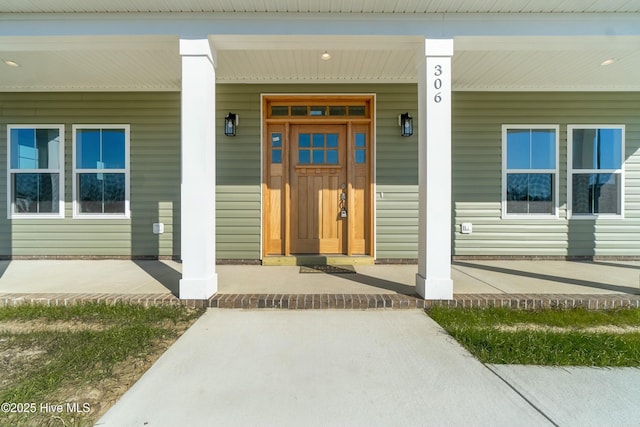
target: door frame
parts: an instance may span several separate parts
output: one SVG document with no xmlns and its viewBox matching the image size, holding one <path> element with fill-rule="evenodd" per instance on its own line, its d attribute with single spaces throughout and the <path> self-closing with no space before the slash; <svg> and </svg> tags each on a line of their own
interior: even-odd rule
<svg viewBox="0 0 640 427">
<path fill-rule="evenodd" d="M 376 148 L 375 117 L 376 113 L 376 97 L 374 93 L 305 93 L 280 94 L 261 93 L 261 201 L 260 248 L 261 260 L 270 255 L 281 256 L 290 256 L 290 220 L 289 216 L 290 184 L 287 170 L 289 166 L 286 160 L 282 167 L 284 176 L 281 196 L 284 200 L 281 216 L 280 234 L 282 235 L 282 249 L 280 255 L 269 252 L 270 240 L 270 223 L 271 197 L 268 183 L 270 179 L 270 160 L 268 155 L 271 144 L 269 140 L 269 126 L 279 125 L 283 135 L 283 146 L 289 146 L 290 124 L 346 124 L 347 140 L 347 151 L 353 150 L 353 126 L 367 126 L 370 142 L 367 148 L 367 161 L 369 181 L 366 187 L 368 204 L 364 214 L 367 221 L 366 234 L 368 234 L 364 250 L 365 255 L 375 258 L 376 226 L 375 220 L 376 202 L 375 182 Z M 367 112 L 364 117 L 337 116 L 301 117 L 300 118 L 289 116 L 282 118 L 268 117 L 268 107 L 272 102 L 293 105 L 341 105 L 365 104 Z M 349 214 L 347 230 L 347 255 L 353 255 L 352 246 L 353 225 Z M 351 164 L 347 160 L 347 182 L 350 187 L 353 172 Z M 348 191 L 347 207 L 354 206 L 353 191 Z M 283 160 L 290 156 L 288 150 L 282 153 Z"/>
</svg>

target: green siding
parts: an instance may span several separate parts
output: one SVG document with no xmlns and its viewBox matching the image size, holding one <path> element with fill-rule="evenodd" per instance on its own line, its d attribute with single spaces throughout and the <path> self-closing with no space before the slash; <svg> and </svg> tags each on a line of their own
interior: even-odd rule
<svg viewBox="0 0 640 427">
<path fill-rule="evenodd" d="M 179 254 L 180 168 L 180 93 L 146 93 L 0 93 L 0 218 L 0 256 L 171 256 Z M 65 218 L 47 220 L 7 219 L 6 170 L 6 124 L 65 124 Z M 72 219 L 72 124 L 107 124 L 130 124 L 131 202 L 131 218 L 127 220 L 114 219 L 106 220 Z M 152 233 L 153 222 L 164 222 L 165 233 L 157 236 Z"/>
<path fill-rule="evenodd" d="M 640 184 L 640 93 L 485 93 L 457 92 L 453 98 L 453 199 L 455 222 L 454 255 L 590 256 L 640 256 Z M 567 129 L 568 124 L 622 124 L 626 126 L 626 142 L 625 219 L 566 220 L 567 197 Z M 501 219 L 501 128 L 503 124 L 556 124 L 560 126 L 559 189 L 559 219 L 541 220 Z M 473 222 L 473 235 L 460 235 L 461 222 Z"/>
<path fill-rule="evenodd" d="M 324 93 L 375 93 L 377 106 L 376 124 L 377 164 L 377 258 L 415 258 L 417 254 L 417 221 L 418 216 L 417 187 L 417 135 L 407 138 L 400 137 L 397 121 L 398 114 L 407 111 L 417 117 L 417 85 L 232 85 L 222 84 L 217 86 L 217 163 L 217 257 L 227 259 L 256 259 L 260 257 L 260 188 L 261 176 L 260 153 L 261 94 Z M 230 111 L 241 115 L 236 137 L 225 137 L 222 132 L 224 116 Z"/>
</svg>

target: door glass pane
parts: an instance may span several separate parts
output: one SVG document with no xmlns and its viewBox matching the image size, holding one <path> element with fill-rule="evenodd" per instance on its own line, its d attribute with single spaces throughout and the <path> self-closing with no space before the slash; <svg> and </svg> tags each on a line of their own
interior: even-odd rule
<svg viewBox="0 0 640 427">
<path fill-rule="evenodd" d="M 326 146 L 329 148 L 333 148 L 338 147 L 338 134 L 327 134 L 326 137 Z"/>
<path fill-rule="evenodd" d="M 278 164 L 282 163 L 282 153 L 281 149 L 273 149 L 272 152 L 272 163 L 274 164 Z"/>
<path fill-rule="evenodd" d="M 315 148 L 319 148 L 324 147 L 324 134 L 313 134 L 313 141 L 312 146 Z"/>
<path fill-rule="evenodd" d="M 347 109 L 346 106 L 330 106 L 329 109 L 329 114 L 332 116 L 346 116 Z"/>
<path fill-rule="evenodd" d="M 313 153 L 313 163 L 316 164 L 323 164 L 324 162 L 324 150 L 314 150 Z"/>
<path fill-rule="evenodd" d="M 356 147 L 365 147 L 366 145 L 365 134 L 363 133 L 356 133 L 355 136 L 355 143 Z"/>
<path fill-rule="evenodd" d="M 310 109 L 310 115 L 313 116 L 325 116 L 327 112 L 327 107 L 325 106 L 311 106 Z"/>
<path fill-rule="evenodd" d="M 271 109 L 271 116 L 288 116 L 288 106 L 272 106 Z"/>
<path fill-rule="evenodd" d="M 364 116 L 366 115 L 366 111 L 365 106 L 349 106 L 348 108 L 349 116 Z"/>
<path fill-rule="evenodd" d="M 298 146 L 304 148 L 310 147 L 311 146 L 310 139 L 310 134 L 299 134 L 298 139 Z"/>
<path fill-rule="evenodd" d="M 281 147 L 282 143 L 281 133 L 272 133 L 272 147 Z"/>
<path fill-rule="evenodd" d="M 326 163 L 329 164 L 338 164 L 338 150 L 327 150 L 326 153 Z"/>
<path fill-rule="evenodd" d="M 357 149 L 355 152 L 355 161 L 357 164 L 361 164 L 366 163 L 366 151 L 363 149 Z"/>
<path fill-rule="evenodd" d="M 292 116 L 307 116 L 308 108 L 307 106 L 292 106 L 291 108 L 291 112 Z"/>
<path fill-rule="evenodd" d="M 310 150 L 299 150 L 298 155 L 298 163 L 301 164 L 309 164 L 310 162 Z"/>
</svg>

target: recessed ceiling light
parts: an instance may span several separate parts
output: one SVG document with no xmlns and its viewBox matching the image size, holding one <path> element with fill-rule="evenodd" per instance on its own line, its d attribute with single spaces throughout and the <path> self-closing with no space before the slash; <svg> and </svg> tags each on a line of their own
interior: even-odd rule
<svg viewBox="0 0 640 427">
<path fill-rule="evenodd" d="M 612 58 L 611 58 L 601 62 L 600 66 L 607 66 L 612 64 L 616 62 L 616 60 Z"/>
<path fill-rule="evenodd" d="M 19 67 L 20 65 L 16 62 L 12 60 L 3 60 L 4 63 L 9 66 L 14 67 Z"/>
<path fill-rule="evenodd" d="M 321 55 L 321 59 L 325 61 L 327 61 L 331 59 L 331 55 L 326 51 Z"/>
</svg>

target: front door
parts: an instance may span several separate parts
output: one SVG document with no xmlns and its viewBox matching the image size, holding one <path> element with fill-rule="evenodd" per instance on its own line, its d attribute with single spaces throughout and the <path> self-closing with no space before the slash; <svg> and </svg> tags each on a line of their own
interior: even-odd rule
<svg viewBox="0 0 640 427">
<path fill-rule="evenodd" d="M 347 220 L 346 145 L 346 125 L 291 125 L 290 171 L 291 193 L 291 243 L 290 252 L 296 254 L 339 254 L 346 253 Z"/>
<path fill-rule="evenodd" d="M 263 255 L 320 254 L 373 255 L 373 112 L 374 98 L 369 95 L 321 96 L 270 95 L 263 98 L 263 172 L 262 205 Z"/>
</svg>

